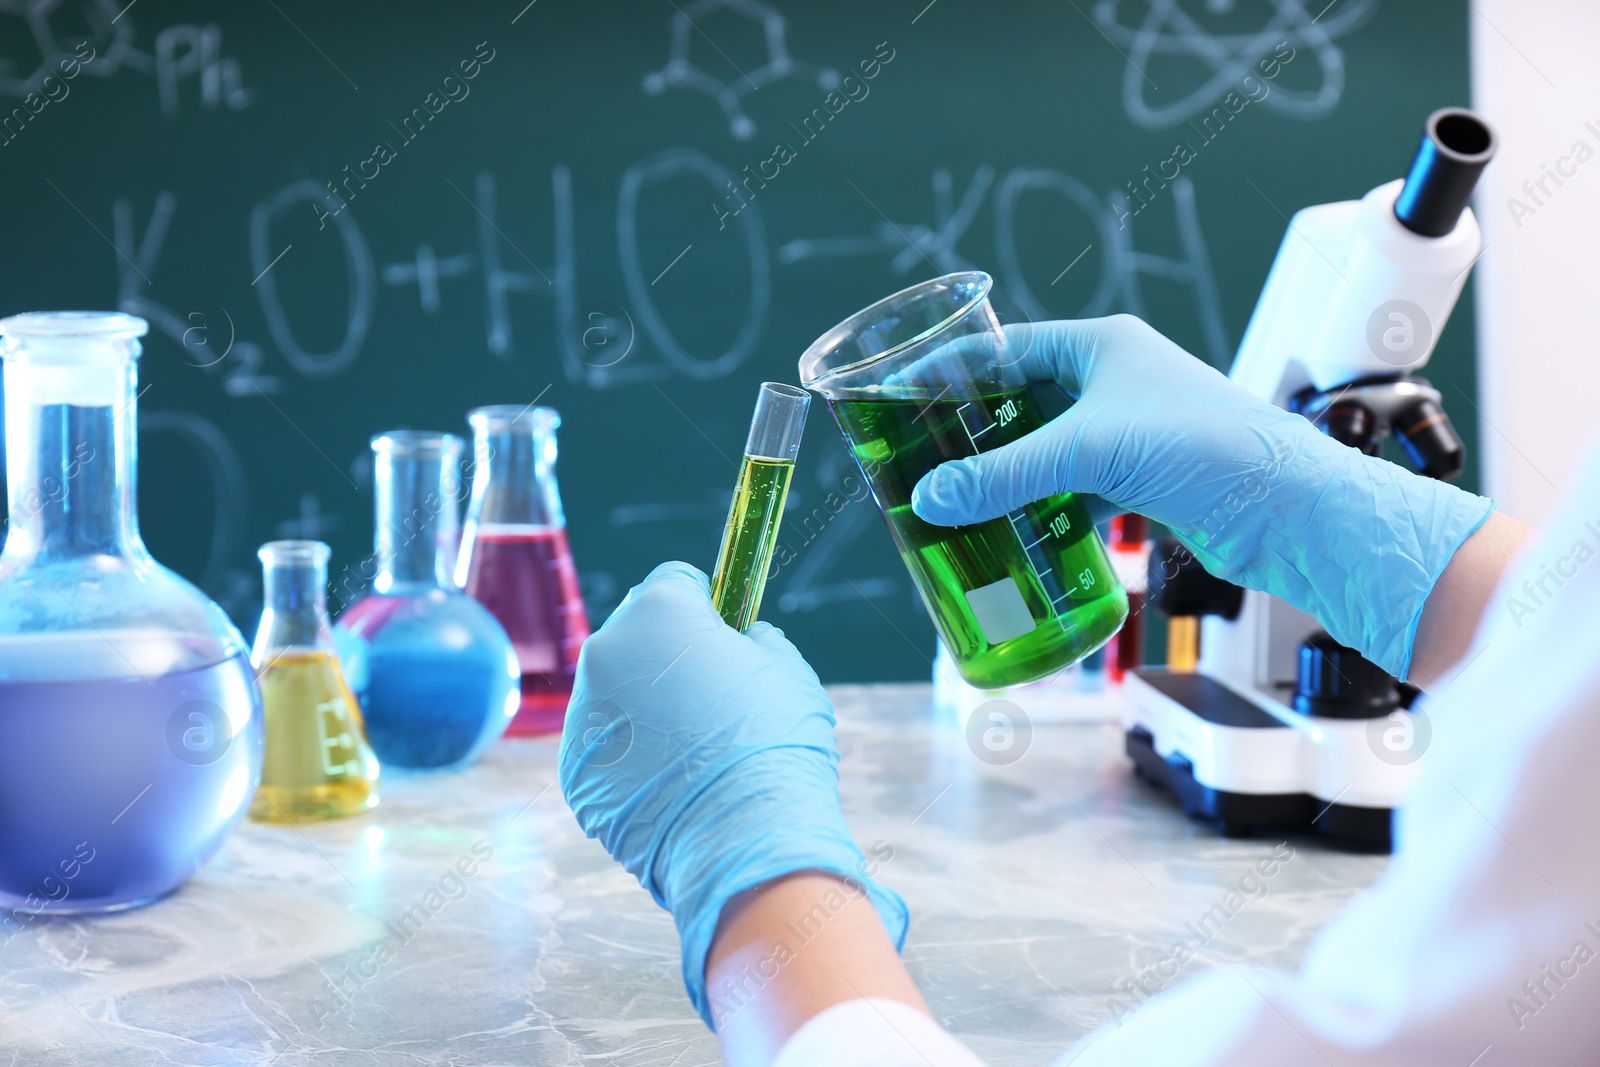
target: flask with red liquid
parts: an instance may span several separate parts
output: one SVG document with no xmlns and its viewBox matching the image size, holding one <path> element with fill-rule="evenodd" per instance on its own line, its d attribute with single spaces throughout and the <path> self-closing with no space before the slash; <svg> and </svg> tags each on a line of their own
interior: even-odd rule
<svg viewBox="0 0 1600 1067">
<path fill-rule="evenodd" d="M 567 537 L 555 470 L 559 413 L 547 407 L 505 405 L 476 408 L 467 418 L 474 431 L 474 467 L 471 496 L 455 574 L 456 582 L 500 621 L 512 640 L 523 673 L 521 706 L 506 733 L 523 736 L 561 731 L 580 648 L 590 630 Z"/>
<path fill-rule="evenodd" d="M 1114 569 L 1123 583 L 1129 597 L 1129 614 L 1127 622 L 1107 647 L 1107 662 L 1111 680 L 1114 684 L 1121 683 L 1127 671 L 1136 669 L 1144 664 L 1145 653 L 1143 609 L 1147 600 L 1149 563 L 1151 551 L 1148 521 L 1144 516 L 1125 512 L 1111 519 L 1111 535 L 1108 542 Z"/>
</svg>

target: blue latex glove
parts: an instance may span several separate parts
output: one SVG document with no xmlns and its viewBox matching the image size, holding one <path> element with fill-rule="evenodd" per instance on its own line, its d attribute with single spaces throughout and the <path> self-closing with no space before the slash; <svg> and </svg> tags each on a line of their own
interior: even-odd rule
<svg viewBox="0 0 1600 1067">
<path fill-rule="evenodd" d="M 1493 511 L 1493 502 L 1333 441 L 1302 417 L 1260 400 L 1131 315 L 1006 326 L 1007 339 L 1029 381 L 1053 381 L 1077 401 L 1065 413 L 1027 437 L 979 456 L 944 464 L 920 480 L 913 493 L 913 510 L 927 522 L 956 526 L 991 518 L 1062 490 L 1087 493 L 1166 524 L 1213 575 L 1281 598 L 1316 617 L 1334 638 L 1404 679 L 1424 600 L 1458 547 Z"/>
<path fill-rule="evenodd" d="M 558 757 L 561 787 L 580 824 L 673 915 L 681 937 L 683 977 L 692 1003 L 714 1029 L 704 979 L 705 962 L 723 907 L 737 893 L 780 876 L 804 870 L 828 871 L 848 879 L 850 892 L 868 892 L 897 948 L 903 943 L 909 915 L 901 897 L 866 878 L 866 863 L 844 820 L 840 803 L 832 705 L 814 672 L 780 630 L 759 621 L 742 634 L 725 624 L 710 602 L 708 577 L 686 563 L 670 562 L 656 568 L 583 645 Z"/>
</svg>

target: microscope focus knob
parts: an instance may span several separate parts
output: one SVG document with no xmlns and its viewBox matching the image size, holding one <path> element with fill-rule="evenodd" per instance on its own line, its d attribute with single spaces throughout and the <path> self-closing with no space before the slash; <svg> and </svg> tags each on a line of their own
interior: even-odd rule
<svg viewBox="0 0 1600 1067">
<path fill-rule="evenodd" d="M 1169 617 L 1193 617 L 1215 615 L 1231 620 L 1237 617 L 1242 605 L 1243 588 L 1207 573 L 1197 557 L 1174 536 L 1168 534 L 1155 542 L 1148 565 L 1149 595 L 1157 608 Z"/>
<path fill-rule="evenodd" d="M 1294 709 L 1304 715 L 1346 719 L 1383 718 L 1400 706 L 1400 694 L 1394 678 L 1355 650 L 1339 644 L 1329 635 L 1321 633 L 1304 641 L 1299 648 Z"/>
</svg>

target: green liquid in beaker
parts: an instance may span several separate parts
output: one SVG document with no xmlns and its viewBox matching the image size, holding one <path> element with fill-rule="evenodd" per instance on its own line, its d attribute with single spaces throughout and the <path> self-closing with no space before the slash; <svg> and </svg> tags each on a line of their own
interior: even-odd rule
<svg viewBox="0 0 1600 1067">
<path fill-rule="evenodd" d="M 981 688 L 999 688 L 1038 680 L 1077 661 L 1109 641 L 1127 617 L 1127 597 L 1081 502 L 1069 494 L 1054 495 L 987 522 L 961 527 L 933 526 L 916 517 L 910 506 L 912 488 L 922 476 L 946 460 L 971 456 L 1017 439 L 1045 422 L 1027 388 L 974 398 L 933 400 L 885 392 L 884 396 L 828 401 L 883 511 L 895 543 L 965 680 Z"/>
<path fill-rule="evenodd" d="M 792 461 L 746 455 L 743 459 L 711 585 L 712 602 L 727 624 L 742 632 L 756 620 L 794 466 Z"/>
</svg>

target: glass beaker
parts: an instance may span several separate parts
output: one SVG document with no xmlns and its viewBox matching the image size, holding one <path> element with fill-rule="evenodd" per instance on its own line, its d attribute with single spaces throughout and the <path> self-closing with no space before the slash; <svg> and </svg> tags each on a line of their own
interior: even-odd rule
<svg viewBox="0 0 1600 1067">
<path fill-rule="evenodd" d="M 456 582 L 501 622 L 515 647 L 522 673 L 520 709 L 506 733 L 527 736 L 561 731 L 573 684 L 579 651 L 590 630 L 567 535 L 556 475 L 558 413 L 552 408 L 504 405 L 475 408 L 467 418 L 474 431 L 474 466 L 471 496 L 455 572 Z"/>
<path fill-rule="evenodd" d="M 9 528 L 0 562 L 0 904 L 9 934 L 22 915 L 112 911 L 154 901 L 181 885 L 212 855 L 244 812 L 261 771 L 263 725 L 260 698 L 243 639 L 221 610 L 198 590 L 154 560 L 141 540 L 136 513 L 136 362 L 145 320 L 118 313 L 61 312 L 18 315 L 2 320 Z"/>
<path fill-rule="evenodd" d="M 265 543 L 257 553 L 263 565 L 263 611 L 252 654 L 263 696 L 266 724 L 266 749 L 261 781 L 248 816 L 262 822 L 291 823 L 341 818 L 369 810 L 378 803 L 379 765 L 366 741 L 358 703 L 349 688 L 335 654 L 326 606 L 328 546 L 319 541 L 290 540 Z"/>
<path fill-rule="evenodd" d="M 343 611 L 335 624 L 347 680 L 359 701 L 370 747 L 386 768 L 437 769 L 456 767 L 473 760 L 502 734 L 519 704 L 517 654 L 497 620 L 453 585 L 450 563 L 456 548 L 461 439 L 455 435 L 418 431 L 393 431 L 374 437 L 377 571 L 372 591 Z"/>
<path fill-rule="evenodd" d="M 992 282 L 987 273 L 955 273 L 913 286 L 868 307 L 827 332 L 807 349 L 799 363 L 802 384 L 822 394 L 866 479 L 925 604 L 964 679 L 980 688 L 999 688 L 1031 682 L 1073 664 L 1104 645 L 1125 621 L 1129 604 L 1105 548 L 1080 501 L 1070 494 L 1054 495 L 987 522 L 954 528 L 923 523 L 911 510 L 911 491 L 921 477 L 945 461 L 975 455 L 1018 439 L 1045 422 L 1018 364 L 1023 353 L 1012 351 L 988 300 Z"/>
</svg>

